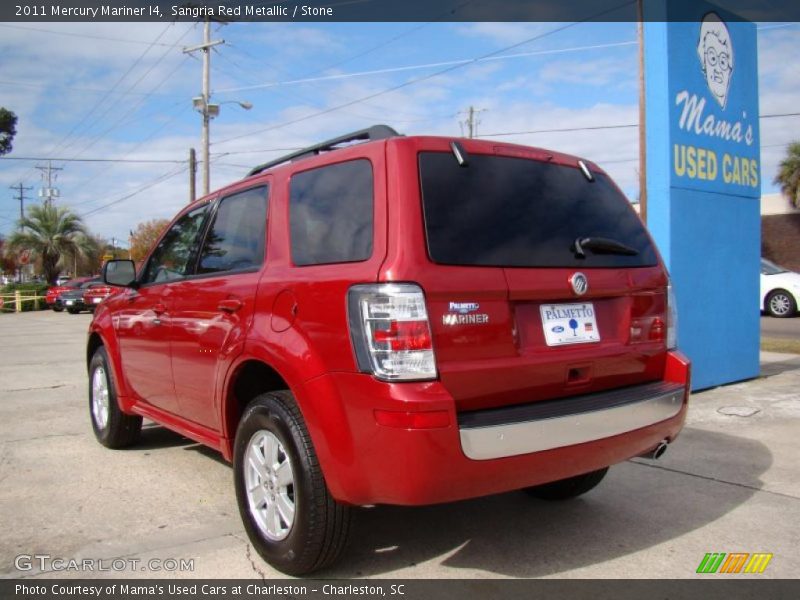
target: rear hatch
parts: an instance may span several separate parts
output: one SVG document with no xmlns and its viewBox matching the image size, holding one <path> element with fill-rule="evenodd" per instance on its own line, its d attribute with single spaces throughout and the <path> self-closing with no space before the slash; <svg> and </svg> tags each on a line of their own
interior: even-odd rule
<svg viewBox="0 0 800 600">
<path fill-rule="evenodd" d="M 445 150 L 422 150 L 417 153 L 423 221 L 429 264 L 419 281 L 426 294 L 439 376 L 462 410 L 473 410 L 577 395 L 658 380 L 663 376 L 666 352 L 667 278 L 650 237 L 632 207 L 609 177 L 595 166 L 570 157 L 529 149 L 466 141 Z"/>
</svg>

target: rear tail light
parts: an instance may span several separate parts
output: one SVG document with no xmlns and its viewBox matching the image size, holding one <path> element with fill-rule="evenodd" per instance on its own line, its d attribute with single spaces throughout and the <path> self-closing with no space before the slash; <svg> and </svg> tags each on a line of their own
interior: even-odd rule
<svg viewBox="0 0 800 600">
<path fill-rule="evenodd" d="M 414 284 L 355 285 L 348 292 L 348 313 L 350 332 L 357 363 L 360 371 L 371 373 L 380 379 L 390 381 L 435 379 L 437 375 L 431 333 L 424 296 L 420 287 Z"/>
<path fill-rule="evenodd" d="M 678 322 L 677 303 L 672 284 L 670 282 L 667 287 L 667 329 L 666 342 L 667 348 L 671 350 L 677 348 L 677 328 Z"/>
<path fill-rule="evenodd" d="M 650 291 L 632 296 L 630 335 L 629 339 L 631 343 L 661 342 L 669 349 L 676 348 L 677 328 L 677 322 L 676 303 L 671 284 L 669 284 L 664 292 L 654 292 Z"/>
</svg>

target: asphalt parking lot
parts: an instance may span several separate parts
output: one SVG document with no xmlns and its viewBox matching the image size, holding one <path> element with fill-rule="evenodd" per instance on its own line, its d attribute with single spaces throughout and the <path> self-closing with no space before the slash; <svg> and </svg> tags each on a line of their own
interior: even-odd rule
<svg viewBox="0 0 800 600">
<path fill-rule="evenodd" d="M 534 577 L 561 578 L 692 578 L 706 552 L 766 552 L 775 555 L 763 574 L 752 577 L 795 578 L 800 571 L 800 467 L 796 458 L 800 425 L 800 356 L 764 353 L 761 378 L 694 394 L 686 430 L 661 460 L 654 462 L 638 459 L 613 467 L 605 481 L 585 497 L 566 503 L 537 502 L 518 492 L 452 504 L 421 508 L 378 507 L 359 511 L 351 545 L 338 566 L 319 575 L 328 577 L 457 578 Z M 88 419 L 84 342 L 90 316 L 40 312 L 0 316 L 3 355 L 0 371 L 0 578 L 78 577 L 82 576 L 243 578 L 279 576 L 251 550 L 238 518 L 230 467 L 213 452 L 147 422 L 141 444 L 129 450 L 109 451 L 95 442 Z M 141 561 L 122 570 L 95 573 L 57 572 L 34 563 L 29 571 L 16 557 L 37 554 L 60 558 L 121 559 Z M 192 570 L 172 572 L 169 559 L 193 561 Z"/>
<path fill-rule="evenodd" d="M 775 318 L 767 316 L 762 316 L 760 320 L 761 336 L 765 337 L 781 339 L 797 340 L 800 341 L 800 317 L 792 318 Z"/>
</svg>

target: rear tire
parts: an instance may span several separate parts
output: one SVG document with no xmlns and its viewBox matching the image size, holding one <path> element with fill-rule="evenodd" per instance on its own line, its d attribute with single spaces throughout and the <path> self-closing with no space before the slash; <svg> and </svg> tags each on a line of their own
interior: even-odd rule
<svg viewBox="0 0 800 600">
<path fill-rule="evenodd" d="M 304 421 L 291 393 L 286 390 L 258 395 L 248 406 L 238 426 L 234 447 L 234 480 L 238 505 L 243 522 L 251 543 L 264 560 L 283 573 L 295 576 L 307 574 L 330 565 L 338 558 L 345 546 L 350 530 L 351 508 L 338 503 L 329 492 Z"/>
<path fill-rule="evenodd" d="M 797 303 L 793 295 L 785 290 L 779 289 L 771 292 L 768 296 L 766 302 L 766 311 L 770 316 L 778 318 L 787 318 L 795 316 L 797 312 Z"/>
<path fill-rule="evenodd" d="M 572 499 L 589 491 L 598 485 L 603 479 L 608 471 L 608 467 L 596 471 L 538 486 L 526 488 L 524 491 L 530 495 L 539 499 L 551 501 L 556 501 Z"/>
<path fill-rule="evenodd" d="M 105 349 L 101 346 L 94 354 L 90 363 L 89 374 L 89 404 L 90 418 L 95 436 L 100 443 L 108 448 L 117 449 L 129 446 L 137 441 L 141 432 L 142 422 L 142 416 L 127 415 L 121 411 L 118 404 L 116 388 L 108 364 L 108 358 Z"/>
<path fill-rule="evenodd" d="M 61 312 L 64 310 L 63 307 L 53 305 L 51 309 L 55 312 Z"/>
<path fill-rule="evenodd" d="M 79 313 L 80 311 L 76 310 L 78 309 L 71 308 L 67 308 L 68 313 L 74 315 Z"/>
</svg>

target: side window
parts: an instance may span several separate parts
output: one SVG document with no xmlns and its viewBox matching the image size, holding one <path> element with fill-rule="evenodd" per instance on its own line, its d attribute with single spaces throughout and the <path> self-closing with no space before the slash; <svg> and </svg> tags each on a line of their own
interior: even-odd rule
<svg viewBox="0 0 800 600">
<path fill-rule="evenodd" d="M 162 238 L 149 260 L 141 283 L 154 283 L 171 281 L 182 278 L 189 274 L 192 267 L 192 258 L 196 249 L 197 237 L 201 230 L 208 207 L 206 204 L 191 211 L 177 220 Z"/>
<path fill-rule="evenodd" d="M 373 246 L 373 175 L 371 163 L 365 158 L 306 171 L 292 177 L 290 185 L 290 224 L 292 261 L 297 266 L 362 261 L 371 257 Z"/>
<path fill-rule="evenodd" d="M 242 269 L 260 266 L 263 262 L 266 233 L 268 187 L 258 187 L 235 194 L 222 199 L 206 238 L 200 257 L 198 273 L 209 273 Z"/>
</svg>

